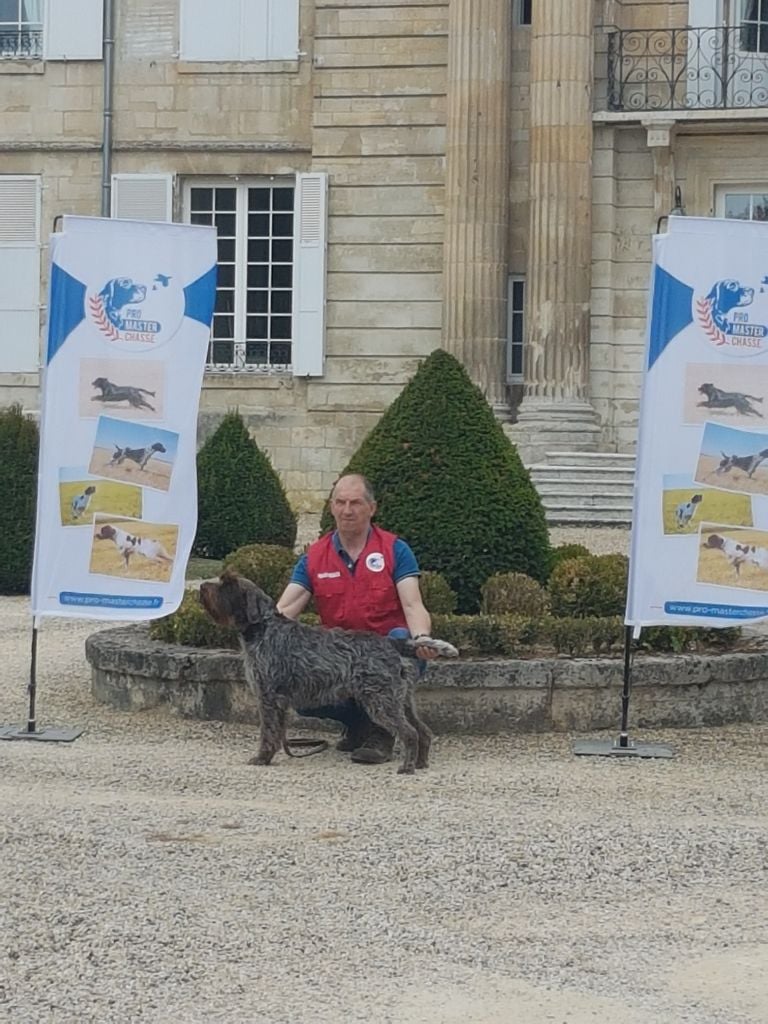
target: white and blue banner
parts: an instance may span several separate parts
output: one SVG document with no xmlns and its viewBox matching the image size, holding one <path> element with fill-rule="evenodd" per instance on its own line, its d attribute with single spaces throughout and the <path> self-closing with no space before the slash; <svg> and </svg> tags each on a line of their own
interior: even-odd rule
<svg viewBox="0 0 768 1024">
<path fill-rule="evenodd" d="M 768 617 L 768 224 L 735 220 L 671 217 L 669 233 L 655 237 L 645 370 L 641 406 L 626 624 L 637 627 L 658 624 L 733 626 Z"/>
<path fill-rule="evenodd" d="M 42 380 L 41 431 L 36 539 L 32 583 L 32 615 L 132 620 L 153 619 L 174 612 L 183 597 L 186 566 L 197 525 L 196 439 L 198 407 L 216 291 L 216 235 L 215 228 L 94 218 L 64 217 L 62 232 L 52 237 L 47 342 Z"/>
</svg>

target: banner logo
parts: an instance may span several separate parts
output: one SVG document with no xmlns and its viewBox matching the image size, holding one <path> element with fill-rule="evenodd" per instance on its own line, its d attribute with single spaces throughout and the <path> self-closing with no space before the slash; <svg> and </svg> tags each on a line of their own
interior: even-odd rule
<svg viewBox="0 0 768 1024">
<path fill-rule="evenodd" d="M 123 342 L 131 344 L 154 345 L 169 338 L 177 329 L 183 315 L 183 294 L 171 285 L 171 275 L 157 273 L 149 286 L 128 276 L 108 279 L 98 291 L 87 298 L 88 313 L 93 323 L 107 340 L 117 343 Z"/>
<path fill-rule="evenodd" d="M 755 322 L 755 309 L 745 312 L 746 308 L 753 305 L 755 298 L 755 289 L 744 285 L 732 278 L 715 282 L 707 295 L 695 300 L 695 315 L 709 342 L 716 347 L 727 346 L 735 355 L 755 355 L 766 350 L 768 327 L 765 323 Z"/>
</svg>

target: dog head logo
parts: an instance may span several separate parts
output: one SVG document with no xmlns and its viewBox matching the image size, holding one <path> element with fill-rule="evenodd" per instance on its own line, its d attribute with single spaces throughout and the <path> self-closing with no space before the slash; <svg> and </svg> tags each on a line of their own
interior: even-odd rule
<svg viewBox="0 0 768 1024">
<path fill-rule="evenodd" d="M 373 572 L 378 573 L 383 571 L 385 567 L 385 563 L 383 554 L 379 552 L 371 552 L 366 558 L 366 568 Z"/>
<path fill-rule="evenodd" d="M 727 346 L 734 355 L 755 355 L 765 349 L 768 326 L 753 320 L 754 310 L 746 311 L 755 301 L 755 290 L 734 279 L 724 279 L 714 283 L 708 293 L 695 299 L 695 317 L 710 343 L 716 347 Z"/>
<path fill-rule="evenodd" d="M 157 273 L 149 285 L 130 276 L 113 277 L 100 284 L 87 297 L 87 311 L 92 322 L 98 329 L 104 338 L 113 343 L 127 343 L 132 347 L 138 344 L 145 348 L 169 339 L 176 332 L 184 313 L 184 297 L 182 289 L 174 287 L 173 277 L 167 274 Z"/>
</svg>

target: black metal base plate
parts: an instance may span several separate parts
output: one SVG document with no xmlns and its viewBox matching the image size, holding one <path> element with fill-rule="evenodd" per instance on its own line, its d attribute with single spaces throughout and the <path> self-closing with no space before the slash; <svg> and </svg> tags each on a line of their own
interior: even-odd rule
<svg viewBox="0 0 768 1024">
<path fill-rule="evenodd" d="M 626 746 L 620 746 L 618 742 L 591 740 L 582 740 L 574 743 L 573 751 L 576 755 L 593 756 L 607 756 L 629 758 L 671 758 L 675 756 L 674 748 L 661 744 L 631 742 Z"/>
<path fill-rule="evenodd" d="M 71 742 L 78 738 L 83 732 L 83 728 L 64 728 L 48 727 L 29 732 L 26 727 L 12 725 L 0 726 L 0 740 L 31 740 L 43 742 Z"/>
</svg>

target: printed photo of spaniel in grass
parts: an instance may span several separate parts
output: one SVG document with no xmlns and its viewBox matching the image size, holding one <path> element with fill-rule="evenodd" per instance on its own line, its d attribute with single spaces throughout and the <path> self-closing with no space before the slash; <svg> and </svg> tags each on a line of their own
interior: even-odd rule
<svg viewBox="0 0 768 1024">
<path fill-rule="evenodd" d="M 753 526 L 752 499 L 748 494 L 734 493 L 704 487 L 695 483 L 690 476 L 683 474 L 663 476 L 662 510 L 663 530 L 666 536 L 683 536 L 698 535 L 700 523 L 706 521 L 749 527 Z"/>
<path fill-rule="evenodd" d="M 178 526 L 174 524 L 162 524 L 96 515 L 93 525 L 93 535 L 89 571 L 94 574 L 114 577 L 166 583 L 170 581 L 178 544 Z"/>
<path fill-rule="evenodd" d="M 696 582 L 719 586 L 734 587 L 747 590 L 768 592 L 768 530 L 741 529 L 705 522 L 700 529 L 700 542 Z"/>
</svg>

